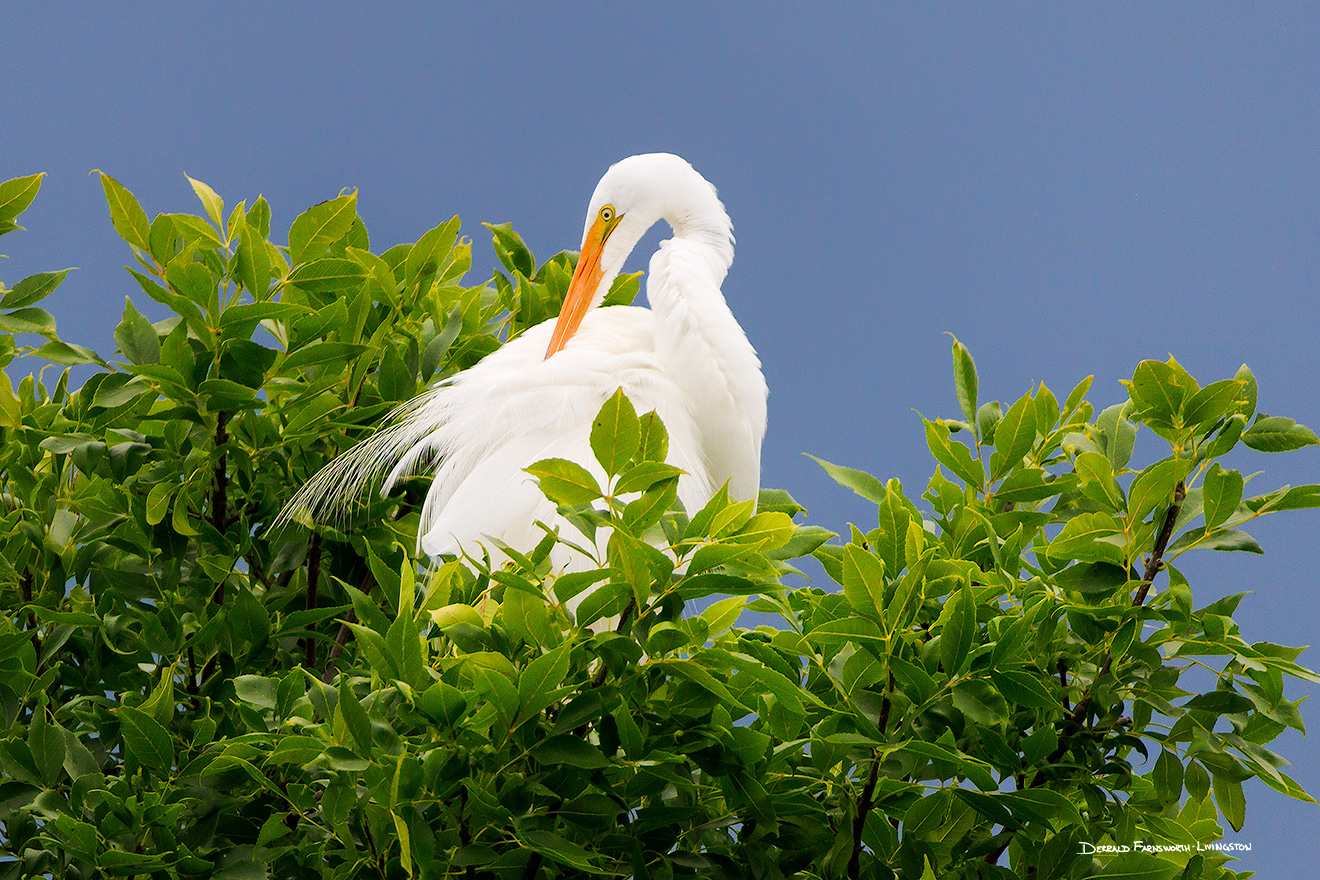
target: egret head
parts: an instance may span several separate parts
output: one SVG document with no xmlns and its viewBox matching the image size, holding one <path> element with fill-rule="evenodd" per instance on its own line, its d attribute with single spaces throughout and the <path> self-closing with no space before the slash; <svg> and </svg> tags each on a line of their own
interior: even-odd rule
<svg viewBox="0 0 1320 880">
<path fill-rule="evenodd" d="M 589 204 L 579 260 L 546 356 L 557 353 L 575 332 L 588 311 L 602 299 L 640 238 L 656 222 L 663 219 L 672 227 L 677 238 L 701 236 L 727 252 L 726 264 L 732 257 L 731 225 L 713 186 L 680 157 L 665 152 L 631 156 L 611 166 L 597 186 Z"/>
</svg>

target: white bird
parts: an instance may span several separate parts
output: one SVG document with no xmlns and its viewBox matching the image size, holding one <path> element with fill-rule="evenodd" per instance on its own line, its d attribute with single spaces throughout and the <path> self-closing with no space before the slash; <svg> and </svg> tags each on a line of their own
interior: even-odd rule
<svg viewBox="0 0 1320 880">
<path fill-rule="evenodd" d="M 287 510 L 319 515 L 341 511 L 370 483 L 385 473 L 382 494 L 406 475 L 430 468 L 434 477 L 421 513 L 418 544 L 432 558 L 465 552 L 480 559 L 482 546 L 497 560 L 501 555 L 489 536 L 525 553 L 545 536 L 537 521 L 558 529 L 562 537 L 589 546 L 524 469 L 543 458 L 574 460 L 605 481 L 588 443 L 592 421 L 605 401 L 620 387 L 640 414 L 655 409 L 669 432 L 668 462 L 681 469 L 678 496 L 690 513 L 700 508 L 727 480 L 732 500 L 756 499 L 760 481 L 760 449 L 766 425 L 767 389 L 756 352 L 728 307 L 720 288 L 733 257 L 732 225 L 714 187 L 679 156 L 657 153 L 633 156 L 614 164 L 599 182 L 589 204 L 580 256 L 559 317 L 532 327 L 467 370 L 439 382 L 394 413 L 387 427 L 326 466 L 299 492 Z M 674 230 L 650 259 L 646 289 L 650 307 L 597 307 L 641 236 L 660 219 Z M 597 567 L 561 543 L 551 556 L 558 571 Z"/>
</svg>

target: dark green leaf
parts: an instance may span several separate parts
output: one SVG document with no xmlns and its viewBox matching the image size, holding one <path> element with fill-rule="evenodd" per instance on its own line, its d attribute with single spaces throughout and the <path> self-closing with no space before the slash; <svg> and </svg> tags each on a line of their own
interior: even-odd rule
<svg viewBox="0 0 1320 880">
<path fill-rule="evenodd" d="M 162 773 L 168 772 L 173 763 L 174 756 L 173 747 L 169 733 L 155 718 L 141 710 L 122 705 L 118 711 L 121 724 L 120 729 L 123 742 L 128 754 L 142 765 Z"/>
</svg>

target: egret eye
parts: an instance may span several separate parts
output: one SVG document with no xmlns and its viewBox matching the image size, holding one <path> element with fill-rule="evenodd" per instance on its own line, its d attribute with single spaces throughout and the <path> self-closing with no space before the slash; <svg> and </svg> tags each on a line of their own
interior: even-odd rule
<svg viewBox="0 0 1320 880">
<path fill-rule="evenodd" d="M 600 209 L 599 216 L 601 221 L 607 223 L 611 222 L 615 216 L 615 212 L 612 205 L 605 205 Z"/>
</svg>

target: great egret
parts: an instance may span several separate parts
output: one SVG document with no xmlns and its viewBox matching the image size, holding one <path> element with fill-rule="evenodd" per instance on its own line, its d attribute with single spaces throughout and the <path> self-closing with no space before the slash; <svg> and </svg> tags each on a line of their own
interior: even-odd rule
<svg viewBox="0 0 1320 880">
<path fill-rule="evenodd" d="M 765 429 L 767 389 L 755 351 L 727 305 L 720 288 L 733 257 L 732 225 L 714 187 L 678 155 L 656 153 L 633 156 L 613 165 L 598 184 L 589 204 L 580 256 L 558 319 L 534 326 L 469 369 L 436 384 L 395 413 L 388 427 L 344 454 L 316 474 L 288 506 L 316 517 L 341 511 L 369 483 L 384 474 L 383 494 L 405 475 L 430 467 L 435 474 L 420 517 L 419 546 L 432 557 L 466 552 L 480 558 L 482 545 L 497 560 L 501 555 L 488 536 L 527 552 L 543 537 L 538 520 L 581 542 L 581 536 L 545 497 L 524 468 L 541 459 L 559 457 L 578 462 L 604 480 L 588 444 L 592 421 L 604 402 L 621 387 L 639 413 L 654 409 L 670 433 L 668 461 L 682 470 L 677 494 L 690 512 L 700 508 L 727 480 L 733 500 L 754 499 L 759 489 L 761 444 Z M 642 234 L 663 218 L 674 231 L 650 259 L 646 293 L 651 307 L 597 307 Z M 596 566 L 562 544 L 551 554 L 557 570 Z"/>
</svg>

